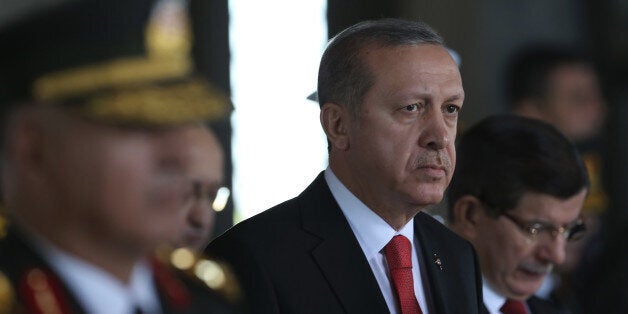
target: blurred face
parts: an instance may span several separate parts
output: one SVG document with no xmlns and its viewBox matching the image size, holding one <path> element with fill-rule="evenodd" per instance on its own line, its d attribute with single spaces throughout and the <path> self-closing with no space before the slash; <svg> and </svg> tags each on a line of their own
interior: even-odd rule
<svg viewBox="0 0 628 314">
<path fill-rule="evenodd" d="M 49 130 L 50 135 L 44 150 L 48 185 L 54 198 L 54 205 L 59 213 L 58 223 L 66 226 L 68 231 L 101 245 L 126 246 L 130 251 L 151 250 L 157 245 L 177 239 L 188 218 L 189 210 L 183 207 L 187 194 L 192 188 L 192 180 L 205 181 L 207 175 L 198 173 L 207 170 L 197 165 L 199 157 L 196 137 L 201 137 L 207 132 L 202 126 L 192 125 L 155 130 L 121 128 L 88 123 L 76 118 L 66 117 Z"/>
<path fill-rule="evenodd" d="M 547 106 L 542 106 L 547 109 L 547 119 L 570 138 L 573 140 L 584 140 L 592 137 L 596 135 L 600 132 L 604 122 L 606 110 L 596 74 L 589 66 L 583 65 L 564 65 L 556 68 L 551 74 L 549 78 L 549 90 L 546 98 Z"/>
<path fill-rule="evenodd" d="M 567 240 L 562 235 L 552 236 L 546 232 L 541 232 L 535 237 L 531 237 L 516 224 L 513 219 L 523 222 L 536 222 L 557 227 L 564 226 L 570 226 L 577 219 L 586 195 L 586 190 L 565 200 L 548 195 L 532 192 L 524 193 L 517 207 L 507 212 L 511 219 L 501 214 L 497 219 L 490 217 L 483 209 L 481 211 L 475 235 L 471 240 L 478 254 L 483 275 L 488 284 L 499 293 L 507 298 L 520 299 L 526 299 L 538 290 L 543 280 L 552 269 L 554 265 L 561 264 L 565 258 L 565 245 Z"/>
<path fill-rule="evenodd" d="M 369 51 L 363 57 L 375 79 L 374 84 L 366 94 L 357 118 L 353 119 L 348 130 L 349 142 L 347 164 L 352 170 L 353 192 L 374 211 L 391 210 L 403 210 L 415 215 L 414 209 L 439 202 L 451 178 L 455 163 L 454 143 L 459 111 L 462 105 L 464 96 L 460 74 L 456 65 L 445 49 L 438 45 L 421 45 L 380 48 Z"/>
<path fill-rule="evenodd" d="M 212 204 L 223 181 L 223 151 L 216 137 L 206 129 L 190 129 L 187 133 L 187 142 L 190 147 L 189 162 L 187 169 L 187 176 L 190 183 L 189 188 L 185 193 L 187 201 L 184 206 L 187 216 L 179 240 L 175 242 L 175 246 L 183 246 L 191 248 L 197 251 L 202 251 L 209 241 L 213 227 L 215 213 Z"/>
</svg>

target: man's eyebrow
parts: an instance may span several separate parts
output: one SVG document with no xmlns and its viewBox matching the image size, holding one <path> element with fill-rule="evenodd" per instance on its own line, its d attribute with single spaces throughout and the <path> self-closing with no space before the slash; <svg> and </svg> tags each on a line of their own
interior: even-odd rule
<svg viewBox="0 0 628 314">
<path fill-rule="evenodd" d="M 577 218 L 564 224 L 560 225 L 555 224 L 551 221 L 539 218 L 532 219 L 522 221 L 528 224 L 540 224 L 545 226 L 558 227 L 568 227 L 577 225 L 582 219 L 583 218 L 579 217 Z"/>
<path fill-rule="evenodd" d="M 159 158 L 157 162 L 157 167 L 160 169 L 176 171 L 181 171 L 184 167 L 183 163 L 181 162 L 180 158 L 172 156 L 164 156 L 160 158 Z"/>
<path fill-rule="evenodd" d="M 464 98 L 464 94 L 462 93 L 451 96 L 444 101 L 447 102 L 457 101 L 460 100 Z"/>
</svg>

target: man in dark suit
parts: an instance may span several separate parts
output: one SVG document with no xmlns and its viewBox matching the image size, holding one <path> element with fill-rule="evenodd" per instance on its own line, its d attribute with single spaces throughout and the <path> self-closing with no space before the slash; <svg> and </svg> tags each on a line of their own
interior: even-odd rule
<svg viewBox="0 0 628 314">
<path fill-rule="evenodd" d="M 206 199 L 214 197 L 216 178 L 201 169 L 206 160 L 197 158 L 198 142 L 214 143 L 215 139 L 205 125 L 206 121 L 223 117 L 230 109 L 228 99 L 218 92 L 195 70 L 190 51 L 193 38 L 185 1 L 119 0 L 70 1 L 19 21 L 0 32 L 0 73 L 0 103 L 3 115 L 2 170 L 2 194 L 10 225 L 0 240 L 0 313 L 232 313 L 234 306 L 203 282 L 176 270 L 194 262 L 193 258 L 173 263 L 160 260 L 155 252 L 161 245 L 177 242 L 188 225 L 186 220 L 197 203 L 207 210 Z M 198 269 L 208 281 L 221 270 L 215 264 L 205 263 Z"/>
<path fill-rule="evenodd" d="M 492 314 L 564 313 L 560 306 L 532 296 L 555 266 L 564 262 L 566 242 L 580 238 L 584 229 L 581 211 L 588 189 L 588 180 L 586 170 L 574 145 L 554 127 L 542 121 L 513 115 L 497 115 L 485 119 L 469 129 L 461 138 L 457 148 L 460 158 L 447 194 L 449 203 L 449 226 L 473 244 L 478 254 L 484 280 L 484 312 Z"/>
<path fill-rule="evenodd" d="M 259 313 L 477 313 L 481 305 L 480 275 L 473 247 L 421 210 L 440 201 L 452 175 L 455 163 L 454 143 L 459 110 L 462 106 L 464 93 L 458 68 L 444 46 L 441 37 L 425 24 L 394 19 L 360 22 L 344 31 L 331 40 L 321 60 L 317 92 L 321 108 L 320 121 L 329 141 L 329 167 L 301 194 L 235 226 L 210 244 L 207 252 L 232 263 L 244 286 L 250 312 Z"/>
</svg>

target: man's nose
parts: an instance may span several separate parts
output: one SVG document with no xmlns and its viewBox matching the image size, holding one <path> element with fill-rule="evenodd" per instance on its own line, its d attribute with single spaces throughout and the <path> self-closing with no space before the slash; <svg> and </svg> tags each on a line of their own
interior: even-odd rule
<svg viewBox="0 0 628 314">
<path fill-rule="evenodd" d="M 214 213 L 211 202 L 205 199 L 199 199 L 194 203 L 188 216 L 188 222 L 192 227 L 200 229 L 208 228 L 213 221 Z"/>
<path fill-rule="evenodd" d="M 543 242 L 538 244 L 540 245 L 538 255 L 542 260 L 547 261 L 553 263 L 557 265 L 561 264 L 565 261 L 566 251 L 566 239 L 561 235 L 551 237 L 546 238 L 548 239 L 543 239 L 542 238 Z"/>
<path fill-rule="evenodd" d="M 445 148 L 451 141 L 454 135 L 445 120 L 442 113 L 438 110 L 433 110 L 431 114 L 423 121 L 427 124 L 424 127 L 419 139 L 419 145 L 428 148 L 435 150 L 439 150 Z"/>
</svg>

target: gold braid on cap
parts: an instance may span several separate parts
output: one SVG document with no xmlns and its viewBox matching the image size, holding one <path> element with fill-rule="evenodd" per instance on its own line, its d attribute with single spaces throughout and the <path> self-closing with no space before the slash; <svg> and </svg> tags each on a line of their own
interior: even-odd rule
<svg viewBox="0 0 628 314">
<path fill-rule="evenodd" d="M 225 116 L 228 111 L 228 100 L 222 93 L 212 86 L 205 80 L 200 78 L 178 83 L 169 84 L 162 86 L 149 85 L 141 87 L 121 89 L 98 96 L 91 97 L 85 105 L 83 112 L 89 116 L 102 121 L 113 121 L 123 124 L 169 125 L 187 121 L 191 121 L 213 119 Z"/>
<path fill-rule="evenodd" d="M 193 71 L 193 62 L 191 58 L 192 33 L 186 5 L 182 0 L 162 0 L 154 8 L 145 30 L 146 56 L 125 57 L 100 63 L 87 65 L 46 74 L 38 78 L 32 85 L 35 100 L 50 102 L 61 102 L 71 99 L 84 99 L 85 113 L 94 118 L 114 121 L 153 124 L 171 124 L 189 121 L 213 119 L 224 116 L 230 108 L 230 103 L 226 95 L 200 77 L 191 78 Z M 179 82 L 170 86 L 164 82 Z"/>
</svg>

